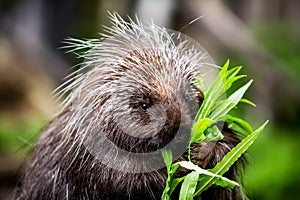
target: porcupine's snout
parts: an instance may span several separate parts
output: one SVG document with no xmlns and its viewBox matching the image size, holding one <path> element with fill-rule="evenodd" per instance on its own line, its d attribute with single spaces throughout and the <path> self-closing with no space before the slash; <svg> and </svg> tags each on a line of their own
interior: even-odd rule
<svg viewBox="0 0 300 200">
<path fill-rule="evenodd" d="M 175 101 L 176 102 L 166 102 L 161 104 L 162 110 L 156 110 L 156 111 L 159 115 L 157 119 L 162 121 L 156 124 L 163 123 L 162 129 L 158 131 L 152 138 L 153 141 L 150 143 L 152 143 L 157 147 L 152 150 L 155 150 L 163 147 L 167 145 L 175 138 L 178 133 L 179 135 L 179 129 L 181 125 L 182 120 L 181 117 L 182 113 L 181 110 L 180 105 L 179 103 Z"/>
<path fill-rule="evenodd" d="M 179 132 L 180 127 L 182 122 L 182 106 L 176 95 L 167 92 L 163 93 L 159 92 L 153 90 L 148 92 L 149 91 L 141 90 L 137 91 L 137 93 L 133 95 L 129 103 L 131 110 L 131 117 L 130 121 L 134 128 L 130 130 L 133 130 L 129 134 L 134 137 L 139 137 L 138 143 L 136 146 L 139 150 L 144 152 L 155 151 L 169 144 L 175 137 Z"/>
</svg>

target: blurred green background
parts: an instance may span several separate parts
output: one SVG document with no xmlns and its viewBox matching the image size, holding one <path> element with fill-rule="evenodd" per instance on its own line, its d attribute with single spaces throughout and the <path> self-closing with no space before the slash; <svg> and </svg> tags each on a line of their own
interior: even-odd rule
<svg viewBox="0 0 300 200">
<path fill-rule="evenodd" d="M 245 187 L 250 199 L 262 200 L 299 199 L 300 183 L 300 161 L 298 157 L 300 150 L 300 27 L 300 1 L 296 0 L 175 0 L 92 0 L 88 1 L 72 0 L 7 0 L 0 2 L 0 199 L 7 199 L 11 198 L 19 176 L 19 170 L 28 151 L 34 144 L 35 140 L 43 126 L 53 117 L 59 103 L 52 97 L 51 92 L 61 83 L 66 75 L 72 72 L 70 68 L 80 61 L 74 55 L 65 54 L 65 50 L 61 49 L 63 40 L 68 37 L 83 38 L 92 38 L 99 37 L 98 33 L 103 29 L 102 24 L 109 25 L 106 11 L 117 11 L 123 16 L 136 14 L 144 21 L 153 20 L 156 24 L 172 29 L 181 31 L 200 42 L 213 58 L 216 64 L 221 65 L 230 57 L 232 65 L 243 65 L 244 72 L 254 79 L 254 83 L 246 96 L 257 104 L 257 108 L 252 108 L 246 105 L 241 105 L 239 115 L 248 120 L 256 127 L 268 118 L 270 122 L 267 128 L 249 150 L 250 164 L 247 168 L 245 176 Z M 191 21 L 200 16 L 205 16 L 199 20 L 190 24 Z"/>
</svg>

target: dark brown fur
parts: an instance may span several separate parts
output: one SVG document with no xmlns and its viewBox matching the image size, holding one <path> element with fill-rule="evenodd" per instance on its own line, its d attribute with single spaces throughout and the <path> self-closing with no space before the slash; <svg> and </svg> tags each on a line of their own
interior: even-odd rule
<svg viewBox="0 0 300 200">
<path fill-rule="evenodd" d="M 160 199 L 165 186 L 167 175 L 165 168 L 152 171 L 136 173 L 116 169 L 108 166 L 95 157 L 81 139 L 85 136 L 91 141 L 106 137 L 115 145 L 123 150 L 134 153 L 146 153 L 155 151 L 159 153 L 158 157 L 148 158 L 152 161 L 162 162 L 159 149 L 165 146 L 175 139 L 173 147 L 176 151 L 180 146 L 184 147 L 182 152 L 175 160 L 186 160 L 185 145 L 189 138 L 191 123 L 196 113 L 191 113 L 190 104 L 199 107 L 203 97 L 201 91 L 194 86 L 190 72 L 185 76 L 184 68 L 189 66 L 178 66 L 183 68 L 179 73 L 174 59 L 180 54 L 166 59 L 166 54 L 160 49 L 145 49 L 147 50 L 131 51 L 127 58 L 117 55 L 108 58 L 118 61 L 120 57 L 125 61 L 118 65 L 114 63 L 115 70 L 97 71 L 91 76 L 79 97 L 74 98 L 77 102 L 71 101 L 58 116 L 54 118 L 44 130 L 33 151 L 25 167 L 25 171 L 17 193 L 17 198 L 21 200 L 30 199 L 111 199 Z M 104 93 L 93 107 L 89 107 L 89 113 L 80 128 L 90 127 L 88 133 L 77 129 L 64 129 L 78 111 L 84 115 L 85 109 L 93 99 L 93 95 L 82 105 L 80 100 L 93 92 L 99 85 L 110 83 L 119 80 L 116 86 L 122 89 L 124 81 L 133 79 L 131 71 L 144 78 L 150 76 L 149 83 L 143 85 L 145 80 L 137 82 L 138 88 L 133 84 L 126 84 L 132 89 L 137 89 L 131 94 L 119 92 L 130 99 L 126 105 L 106 106 L 106 102 L 112 100 L 111 103 L 116 100 L 111 95 Z M 228 152 L 240 142 L 239 138 L 225 126 L 223 130 L 224 139 L 215 143 L 204 142 L 192 144 L 192 161 L 196 164 L 207 169 L 214 167 L 224 156 Z M 153 105 L 159 105 L 159 109 L 163 109 L 166 119 L 161 130 L 154 135 L 143 138 L 133 134 L 140 134 L 134 128 L 130 129 L 130 135 L 125 133 L 117 124 L 114 118 L 118 113 L 125 124 L 134 123 L 142 130 L 151 122 L 151 111 Z M 231 191 L 218 187 L 212 187 L 203 193 L 202 200 L 216 199 L 221 200 L 238 200 L 244 198 L 240 188 L 236 188 Z M 236 164 L 224 176 L 236 181 L 240 166 Z M 130 163 L 149 162 L 127 157 L 124 164 Z M 176 178 L 188 174 L 187 170 L 180 168 L 176 174 Z M 186 98 L 183 94 L 185 89 L 191 90 L 192 98 Z M 118 106 L 122 108 L 130 109 L 130 112 L 116 111 Z M 186 133 L 175 138 L 179 129 Z M 98 129 L 103 130 L 103 135 L 97 138 Z M 164 83 L 160 83 L 161 77 L 169 76 Z M 177 199 L 178 191 L 174 192 L 173 198 Z M 111 155 L 112 165 L 117 161 Z M 143 71 L 141 67 L 145 70 L 149 67 L 149 71 Z M 183 65 L 189 65 L 188 61 Z M 81 107 L 77 107 L 78 103 Z M 131 120 L 127 120 L 129 116 Z"/>
<path fill-rule="evenodd" d="M 72 139 L 67 143 L 57 152 L 55 157 L 50 157 L 53 146 L 60 145 L 63 141 L 63 135 L 56 135 L 65 125 L 69 112 L 65 112 L 52 121 L 46 128 L 33 153 L 26 169 L 26 174 L 18 191 L 19 199 L 142 199 L 159 199 L 165 186 L 166 174 L 165 168 L 163 169 L 148 173 L 126 173 L 108 168 L 93 158 L 90 154 L 86 152 L 82 145 L 79 149 L 76 143 L 74 146 Z M 225 137 L 214 146 L 207 156 L 199 158 L 201 151 L 205 151 L 203 143 L 199 143 L 193 144 L 192 151 L 192 159 L 194 163 L 204 168 L 212 168 L 216 163 L 220 161 L 225 154 L 240 141 L 231 131 L 226 128 L 223 132 Z M 218 187 L 212 187 L 203 193 L 202 199 L 218 199 L 222 200 L 233 199 L 242 199 L 243 195 L 239 188 L 236 188 L 232 191 Z M 225 176 L 236 181 L 237 170 L 237 164 L 235 167 L 230 169 Z M 181 168 L 175 176 L 182 176 L 188 172 Z M 185 154 L 177 160 L 186 160 Z M 58 178 L 54 179 L 50 176 L 55 176 Z M 66 153 L 70 150 L 71 153 Z"/>
</svg>

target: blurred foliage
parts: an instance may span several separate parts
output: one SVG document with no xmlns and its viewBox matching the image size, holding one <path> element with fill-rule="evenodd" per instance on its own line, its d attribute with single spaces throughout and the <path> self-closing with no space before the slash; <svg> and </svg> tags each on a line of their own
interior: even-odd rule
<svg viewBox="0 0 300 200">
<path fill-rule="evenodd" d="M 265 200 L 294 199 L 299 198 L 300 184 L 300 161 L 298 158 L 300 150 L 299 140 L 300 142 L 300 128 L 299 124 L 300 116 L 299 91 L 300 71 L 300 39 L 299 34 L 292 26 L 285 22 L 280 21 L 266 22 L 261 22 L 254 27 L 254 31 L 261 44 L 272 56 L 275 68 L 281 75 L 281 79 L 282 83 L 278 83 L 278 87 L 274 94 L 273 107 L 273 122 L 257 141 L 249 151 L 251 163 L 247 170 L 247 174 L 245 178 L 245 185 L 249 194 L 250 199 Z M 285 88 L 293 88 L 296 90 L 288 90 Z"/>
<path fill-rule="evenodd" d="M 291 25 L 287 22 L 283 21 L 261 21 L 252 27 L 252 29 L 262 48 L 266 49 L 271 56 L 274 69 L 279 75 L 278 80 L 283 82 L 276 82 L 272 100 L 272 116 L 271 122 L 261 136 L 255 142 L 248 152 L 249 156 L 250 164 L 246 169 L 246 173 L 244 182 L 246 191 L 250 200 L 277 200 L 284 199 L 291 200 L 299 198 L 300 184 L 300 161 L 298 158 L 300 150 L 299 140 L 300 142 L 300 100 L 300 91 L 299 87 L 300 77 L 300 33 Z M 223 59 L 229 57 L 234 66 L 243 63 L 243 67 L 244 74 L 249 74 L 248 78 L 254 78 L 254 83 L 245 97 L 253 101 L 253 95 L 259 87 L 257 77 L 250 64 L 242 57 L 237 52 L 221 49 L 219 56 Z M 234 114 L 238 116 L 242 116 L 254 124 L 264 115 L 260 107 L 253 109 L 248 106 L 239 106 L 239 109 L 234 110 Z"/>
<path fill-rule="evenodd" d="M 250 160 L 251 165 L 247 168 L 247 172 L 245 178 L 245 182 L 246 190 L 248 191 L 250 199 L 261 200 L 295 199 L 297 197 L 300 190 L 300 173 L 299 175 L 300 161 L 298 158 L 298 152 L 300 152 L 300 148 L 299 144 L 300 136 L 299 134 L 294 137 L 291 137 L 291 133 L 299 133 L 300 129 L 291 129 L 278 127 L 274 124 L 269 128 L 267 128 L 265 132 L 261 135 L 249 150 Z"/>
<path fill-rule="evenodd" d="M 291 25 L 287 22 L 283 21 L 261 21 L 256 24 L 253 28 L 258 40 L 259 40 L 263 47 L 267 49 L 273 56 L 274 62 L 275 63 L 274 67 L 278 67 L 286 76 L 296 82 L 300 83 L 300 36 L 299 38 L 300 33 Z"/>
<path fill-rule="evenodd" d="M 35 117 L 30 116 L 25 120 L 18 121 L 13 118 L 4 118 L 3 115 L 0 119 L 0 154 L 17 156 L 21 158 L 24 157 L 34 144 L 39 134 L 41 128 L 45 123 L 45 121 L 42 122 L 41 120 Z"/>
</svg>

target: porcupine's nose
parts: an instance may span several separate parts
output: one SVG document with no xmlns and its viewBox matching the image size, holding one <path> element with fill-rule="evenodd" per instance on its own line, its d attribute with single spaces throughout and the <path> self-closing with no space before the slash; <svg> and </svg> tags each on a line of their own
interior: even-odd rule
<svg viewBox="0 0 300 200">
<path fill-rule="evenodd" d="M 175 104 L 171 103 L 173 104 L 167 106 L 166 111 L 167 119 L 165 125 L 165 129 L 168 130 L 172 129 L 173 128 L 179 128 L 181 121 L 181 110 L 179 104 Z"/>
<path fill-rule="evenodd" d="M 162 129 L 161 130 L 157 135 L 160 145 L 160 147 L 162 147 L 166 145 L 172 141 L 172 140 L 176 135 L 177 134 L 181 124 L 181 109 L 179 103 L 175 102 L 166 102 L 163 106 L 166 117 L 165 122 Z"/>
</svg>

